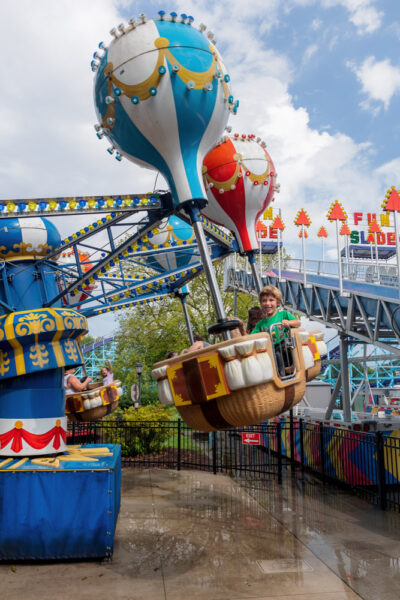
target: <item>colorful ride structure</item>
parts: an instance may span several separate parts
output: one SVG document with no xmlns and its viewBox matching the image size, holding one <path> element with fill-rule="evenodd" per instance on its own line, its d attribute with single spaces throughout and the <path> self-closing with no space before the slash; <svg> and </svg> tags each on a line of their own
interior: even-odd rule
<svg viewBox="0 0 400 600">
<path fill-rule="evenodd" d="M 0 453 L 9 454 L 55 453 L 64 448 L 66 418 L 64 412 L 63 367 L 83 363 L 78 340 L 87 330 L 86 318 L 177 295 L 181 300 L 190 333 L 191 329 L 185 305 L 186 284 L 204 270 L 211 292 L 218 322 L 209 328 L 210 333 L 223 336 L 223 343 L 212 348 L 226 383 L 226 395 L 244 397 L 248 387 L 251 395 L 273 371 L 274 385 L 279 386 L 272 366 L 256 385 L 250 374 L 243 379 L 243 390 L 224 372 L 243 364 L 260 364 L 241 353 L 239 341 L 232 346 L 230 332 L 238 323 L 227 318 L 212 262 L 237 251 L 248 255 L 254 273 L 254 251 L 258 246 L 254 227 L 260 213 L 274 198 L 276 171 L 263 143 L 253 135 L 221 137 L 230 113 L 236 113 L 238 105 L 230 92 L 230 78 L 211 36 L 193 27 L 191 18 L 160 12 L 157 20 L 140 19 L 112 31 L 113 39 L 107 48 L 103 42 L 91 65 L 95 73 L 95 103 L 99 121 L 95 128 L 99 138 L 107 137 L 113 145 L 107 150 L 120 161 L 122 156 L 160 171 L 169 183 L 170 192 L 124 196 L 61 198 L 0 201 L 2 276 L 0 280 L 0 303 L 4 311 L 0 342 L 0 385 L 3 391 L 0 407 Z M 71 419 L 96 418 L 114 408 L 118 400 L 118 385 L 104 390 L 91 390 L 68 397 L 67 412 Z M 96 219 L 62 241 L 52 219 L 85 214 Z M 302 389 L 306 377 L 302 352 L 296 350 L 296 380 Z M 238 425 L 266 418 L 270 408 L 233 420 Z M 273 411 L 278 414 L 289 403 L 278 400 Z M 267 333 L 266 346 L 265 360 L 273 345 Z M 189 354 L 189 359 L 199 364 L 201 356 Z M 292 404 L 302 394 L 289 394 Z M 214 427 L 213 423 L 199 422 L 199 427 Z M 225 367 L 223 362 L 225 353 L 232 353 Z"/>
<path fill-rule="evenodd" d="M 44 306 L 51 295 L 57 295 L 59 290 L 55 270 L 48 267 L 46 258 L 60 246 L 60 237 L 54 225 L 44 218 L 34 217 L 29 219 L 9 218 L 1 220 L 0 235 L 1 274 L 0 303 L 4 313 L 0 318 L 0 455 L 12 456 L 50 454 L 65 450 L 67 420 L 64 407 L 63 368 L 83 361 L 78 338 L 87 332 L 86 318 L 74 310 L 62 306 L 61 300 L 52 307 Z"/>
</svg>

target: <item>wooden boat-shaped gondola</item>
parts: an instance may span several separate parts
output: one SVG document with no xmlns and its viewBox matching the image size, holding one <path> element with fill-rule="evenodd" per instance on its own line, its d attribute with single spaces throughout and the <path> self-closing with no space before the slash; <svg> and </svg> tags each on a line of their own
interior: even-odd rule
<svg viewBox="0 0 400 600">
<path fill-rule="evenodd" d="M 71 422 L 93 421 L 101 419 L 112 412 L 117 408 L 122 391 L 120 380 L 104 386 L 100 383 L 91 383 L 87 391 L 66 395 L 66 414 Z"/>
<path fill-rule="evenodd" d="M 159 400 L 166 404 L 174 402 L 179 413 L 186 423 L 194 429 L 207 432 L 233 427 L 255 424 L 276 416 L 292 408 L 303 398 L 307 381 L 314 379 L 319 374 L 321 367 L 321 356 L 328 352 L 321 332 L 309 332 L 299 329 L 291 331 L 290 349 L 292 357 L 292 364 L 283 368 L 278 363 L 276 353 L 270 335 L 265 333 L 244 336 L 226 341 L 155 364 L 152 374 L 158 385 Z"/>
</svg>

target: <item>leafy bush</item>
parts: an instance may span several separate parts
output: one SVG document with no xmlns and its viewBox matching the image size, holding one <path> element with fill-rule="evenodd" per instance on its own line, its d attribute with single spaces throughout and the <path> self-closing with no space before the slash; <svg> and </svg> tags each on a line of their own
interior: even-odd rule
<svg viewBox="0 0 400 600">
<path fill-rule="evenodd" d="M 159 453 L 162 449 L 164 444 L 171 434 L 170 428 L 161 422 L 168 423 L 171 419 L 170 412 L 161 405 L 149 405 L 135 409 L 131 407 L 125 410 L 118 409 L 107 418 L 108 422 L 113 422 L 117 425 L 119 422 L 120 428 L 116 427 L 109 431 L 111 439 L 106 441 L 121 444 L 123 456 L 134 457 L 144 455 Z M 106 428 L 105 432 L 107 436 L 108 431 Z"/>
</svg>

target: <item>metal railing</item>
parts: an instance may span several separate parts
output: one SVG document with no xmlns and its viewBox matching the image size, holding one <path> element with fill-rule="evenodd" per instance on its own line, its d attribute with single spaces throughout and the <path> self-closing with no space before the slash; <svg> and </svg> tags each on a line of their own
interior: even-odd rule
<svg viewBox="0 0 400 600">
<path fill-rule="evenodd" d="M 102 444 L 108 443 L 121 445 L 122 463 L 125 466 L 155 467 L 179 469 L 199 469 L 217 473 L 244 474 L 263 477 L 268 474 L 276 475 L 280 481 L 282 477 L 282 457 L 270 451 L 273 445 L 268 438 L 276 437 L 277 425 L 260 426 L 258 430 L 265 441 L 262 445 L 248 446 L 243 444 L 240 430 L 226 430 L 213 433 L 205 433 L 193 430 L 179 419 L 175 421 L 133 422 L 121 421 L 104 421 L 69 424 L 68 439 L 69 444 L 89 443 Z"/>
<path fill-rule="evenodd" d="M 340 484 L 382 508 L 400 511 L 400 438 L 380 432 L 367 432 L 347 430 L 322 424 L 308 423 L 294 417 L 246 428 L 226 430 L 208 434 L 193 430 L 180 420 L 147 422 L 105 421 L 69 424 L 68 443 L 122 444 L 122 465 L 133 467 L 153 467 L 177 469 L 195 469 L 250 478 L 276 477 L 281 484 L 283 472 L 288 468 L 306 470 L 329 482 Z M 243 433 L 257 434 L 257 445 L 249 445 L 243 442 Z"/>
<path fill-rule="evenodd" d="M 389 509 L 400 511 L 400 438 L 383 432 L 368 432 L 348 430 L 319 423 L 307 423 L 300 419 L 290 418 L 281 423 L 280 433 L 282 437 L 281 450 L 285 457 L 290 459 L 292 467 L 299 467 L 314 473 L 326 481 L 342 484 L 384 510 Z"/>
<path fill-rule="evenodd" d="M 342 260 L 342 267 L 343 279 L 365 283 L 383 285 L 389 287 L 398 287 L 397 268 L 395 264 L 378 264 L 374 261 L 358 261 L 349 259 L 349 261 Z M 339 275 L 338 261 L 307 260 L 305 262 L 306 273 L 311 274 L 338 277 Z M 284 270 L 304 273 L 304 261 L 301 259 L 286 259 Z"/>
</svg>

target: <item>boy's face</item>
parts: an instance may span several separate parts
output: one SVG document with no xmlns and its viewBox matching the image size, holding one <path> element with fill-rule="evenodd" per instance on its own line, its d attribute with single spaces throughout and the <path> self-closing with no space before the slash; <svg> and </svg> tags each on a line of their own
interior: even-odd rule
<svg viewBox="0 0 400 600">
<path fill-rule="evenodd" d="M 268 318 L 269 317 L 273 316 L 277 310 L 278 304 L 277 299 L 272 295 L 269 294 L 262 297 L 260 302 L 261 304 L 261 308 Z"/>
</svg>

